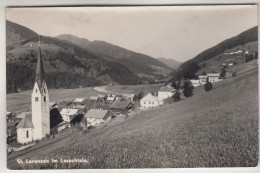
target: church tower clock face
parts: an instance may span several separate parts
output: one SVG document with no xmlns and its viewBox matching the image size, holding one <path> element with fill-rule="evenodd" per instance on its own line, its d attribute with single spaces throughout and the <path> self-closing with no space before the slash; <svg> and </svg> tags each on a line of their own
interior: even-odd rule
<svg viewBox="0 0 260 173">
<path fill-rule="evenodd" d="M 32 121 L 34 125 L 33 134 L 33 138 L 34 140 L 38 140 L 43 138 L 48 134 L 50 134 L 50 120 L 49 99 L 49 95 L 46 82 L 45 80 L 45 76 L 42 57 L 41 53 L 40 40 L 40 36 L 39 38 L 38 55 L 36 73 L 35 81 L 31 99 L 32 99 Z"/>
</svg>

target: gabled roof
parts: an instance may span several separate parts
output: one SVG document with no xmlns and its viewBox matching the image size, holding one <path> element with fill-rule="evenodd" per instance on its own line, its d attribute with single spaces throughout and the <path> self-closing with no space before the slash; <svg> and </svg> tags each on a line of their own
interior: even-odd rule
<svg viewBox="0 0 260 173">
<path fill-rule="evenodd" d="M 98 100 L 99 97 L 95 96 L 91 96 L 90 99 L 91 100 Z"/>
<path fill-rule="evenodd" d="M 220 73 L 208 73 L 207 76 L 210 77 L 219 77 L 220 75 Z"/>
<path fill-rule="evenodd" d="M 106 115 L 108 112 L 108 110 L 93 109 L 91 109 L 83 116 L 86 118 L 91 118 L 104 119 Z"/>
<path fill-rule="evenodd" d="M 78 109 L 75 109 L 63 108 L 60 113 L 62 115 L 75 115 L 78 111 Z"/>
<path fill-rule="evenodd" d="M 25 116 L 20 122 L 17 126 L 17 130 L 19 128 L 34 128 L 32 121 L 32 117 L 31 113 L 27 113 L 29 114 L 25 114 Z"/>
<path fill-rule="evenodd" d="M 197 79 L 193 80 L 190 80 L 191 83 L 200 83 L 200 80 L 195 80 Z"/>
<path fill-rule="evenodd" d="M 208 77 L 207 75 L 199 75 L 199 79 L 204 79 Z"/>
<path fill-rule="evenodd" d="M 116 101 L 112 103 L 109 107 L 111 109 L 119 109 L 123 110 L 127 108 L 131 102 L 130 100 L 125 100 L 121 101 Z"/>
<path fill-rule="evenodd" d="M 83 102 L 84 100 L 84 98 L 77 98 L 72 102 Z"/>
<path fill-rule="evenodd" d="M 144 97 L 140 100 L 142 101 L 159 101 L 159 99 L 155 96 L 154 96 L 150 93 L 148 94 Z"/>
<path fill-rule="evenodd" d="M 161 87 L 159 90 L 159 92 L 173 92 L 176 90 L 174 88 L 168 85 L 167 86 Z"/>
</svg>

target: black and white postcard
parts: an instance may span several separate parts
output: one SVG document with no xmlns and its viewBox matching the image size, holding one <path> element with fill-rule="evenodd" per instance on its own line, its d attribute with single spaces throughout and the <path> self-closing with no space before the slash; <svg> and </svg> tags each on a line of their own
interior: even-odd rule
<svg viewBox="0 0 260 173">
<path fill-rule="evenodd" d="M 258 167 L 259 156 L 258 59 L 258 5 L 187 5 L 185 6 L 92 6 L 70 7 L 6 7 L 6 122 L 7 168 L 12 170 L 31 169 L 104 169 L 159 168 L 244 167 Z"/>
</svg>

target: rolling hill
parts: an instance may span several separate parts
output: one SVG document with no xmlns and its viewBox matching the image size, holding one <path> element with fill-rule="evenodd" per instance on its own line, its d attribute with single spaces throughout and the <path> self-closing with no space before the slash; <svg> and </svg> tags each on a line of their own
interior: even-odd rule
<svg viewBox="0 0 260 173">
<path fill-rule="evenodd" d="M 64 34 L 56 37 L 57 38 L 68 41 L 81 47 L 96 55 L 113 62 L 117 62 L 125 66 L 126 66 L 136 74 L 141 77 L 152 77 L 152 79 L 155 75 L 157 77 L 164 76 L 164 74 L 169 73 L 173 70 L 172 69 L 163 63 L 158 60 L 146 55 L 139 53 L 134 52 L 118 46 L 108 43 L 104 41 L 94 41 L 90 42 L 90 41 L 84 38 L 79 38 L 75 36 L 68 34 Z"/>
<path fill-rule="evenodd" d="M 111 83 L 122 84 L 136 84 L 140 81 L 139 77 L 135 74 L 127 67 L 117 62 L 109 61 L 86 50 L 72 43 L 55 38 L 43 36 L 41 36 L 41 48 L 44 61 L 44 66 L 46 74 L 46 81 L 49 88 L 72 88 L 90 86 L 103 85 Z M 38 34 L 27 28 L 9 21 L 6 21 L 7 50 L 6 54 L 7 62 L 7 93 L 16 92 L 19 90 L 24 90 L 31 89 L 34 79 L 37 58 L 38 44 Z"/>
<path fill-rule="evenodd" d="M 245 31 L 238 35 L 223 41 L 215 46 L 204 51 L 199 54 L 193 58 L 187 61 L 180 65 L 180 66 L 177 70 L 173 75 L 173 80 L 184 77 L 185 76 L 189 73 L 189 74 L 193 74 L 197 72 L 200 68 L 199 64 L 209 60 L 223 53 L 227 50 L 238 46 L 242 46 L 248 43 L 252 42 L 256 42 L 258 39 L 258 26 L 256 26 L 252 28 Z"/>
</svg>

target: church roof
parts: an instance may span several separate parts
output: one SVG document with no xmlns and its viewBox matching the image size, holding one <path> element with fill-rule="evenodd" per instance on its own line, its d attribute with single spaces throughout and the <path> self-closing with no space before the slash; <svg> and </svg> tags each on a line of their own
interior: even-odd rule
<svg viewBox="0 0 260 173">
<path fill-rule="evenodd" d="M 42 88 L 43 84 L 43 82 L 45 79 L 43 64 L 41 53 L 40 42 L 39 40 L 38 56 L 37 64 L 36 75 L 35 81 L 38 83 L 40 89 Z"/>
<path fill-rule="evenodd" d="M 19 128 L 34 128 L 32 121 L 32 114 L 31 113 L 27 113 L 26 115 L 25 113 L 25 116 L 20 122 L 17 126 L 17 130 Z"/>
</svg>

